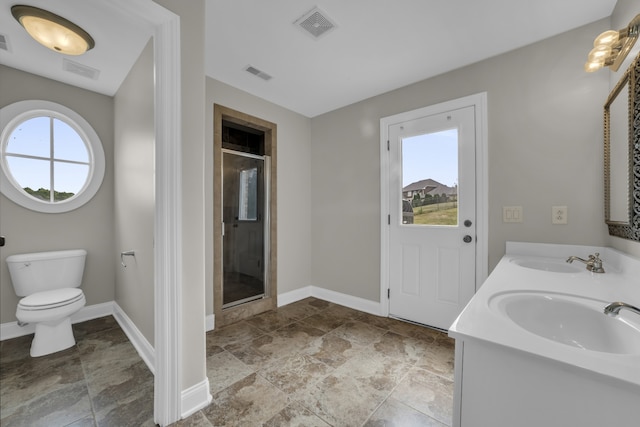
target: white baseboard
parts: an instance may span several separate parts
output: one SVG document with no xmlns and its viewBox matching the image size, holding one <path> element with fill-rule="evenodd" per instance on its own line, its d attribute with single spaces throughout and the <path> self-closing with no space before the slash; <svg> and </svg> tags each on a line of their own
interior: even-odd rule
<svg viewBox="0 0 640 427">
<path fill-rule="evenodd" d="M 338 304 L 360 311 L 379 316 L 382 316 L 381 303 L 346 294 L 318 287 L 312 287 L 312 296 L 320 299 Z"/>
<path fill-rule="evenodd" d="M 212 396 L 210 393 L 210 386 L 207 376 L 205 379 L 199 383 L 181 392 L 181 418 L 184 419 L 201 409 L 202 409 L 210 404 L 212 400 Z"/>
<path fill-rule="evenodd" d="M 113 316 L 129 339 L 132 344 L 151 372 L 155 375 L 155 350 L 129 317 L 116 302 L 113 302 Z"/>
<path fill-rule="evenodd" d="M 285 293 L 279 294 L 277 299 L 278 301 L 278 308 L 306 298 L 312 296 L 311 291 L 313 286 L 308 286 L 291 291 Z"/>
<path fill-rule="evenodd" d="M 337 292 L 314 286 L 309 286 L 278 295 L 278 307 L 290 304 L 308 297 L 314 297 L 341 305 L 371 314 L 379 316 L 383 314 L 381 303 Z"/>
<path fill-rule="evenodd" d="M 71 316 L 71 324 L 79 323 L 111 315 L 113 315 L 116 320 L 149 368 L 151 372 L 154 372 L 155 352 L 153 348 L 131 320 L 124 312 L 116 302 L 113 301 L 104 303 L 86 306 Z M 35 333 L 35 324 L 30 324 L 23 326 L 18 326 L 17 321 L 0 324 L 0 341 L 2 341 Z"/>
<path fill-rule="evenodd" d="M 113 315 L 114 311 L 114 301 L 86 306 L 75 314 L 71 316 L 71 321 L 73 324 L 95 319 L 111 315 Z"/>
<path fill-rule="evenodd" d="M 35 333 L 35 324 L 28 324 L 24 326 L 18 326 L 17 320 L 16 321 L 0 324 L 0 341 L 2 341 L 18 337 Z"/>
<path fill-rule="evenodd" d="M 205 331 L 207 332 L 215 329 L 215 314 L 210 314 L 212 315 L 206 315 L 205 318 Z"/>
<path fill-rule="evenodd" d="M 114 314 L 113 302 L 107 302 L 83 307 L 83 308 L 71 316 L 71 324 L 79 323 Z M 16 321 L 1 324 L 0 325 L 0 341 L 2 341 L 35 333 L 35 324 L 28 324 L 20 327 Z"/>
<path fill-rule="evenodd" d="M 378 316 L 383 316 L 382 306 L 380 302 L 376 302 L 314 286 L 308 286 L 284 293 L 278 295 L 278 308 L 310 297 L 314 297 Z M 215 329 L 215 315 L 207 315 L 205 319 L 206 323 L 206 331 L 210 331 Z"/>
</svg>

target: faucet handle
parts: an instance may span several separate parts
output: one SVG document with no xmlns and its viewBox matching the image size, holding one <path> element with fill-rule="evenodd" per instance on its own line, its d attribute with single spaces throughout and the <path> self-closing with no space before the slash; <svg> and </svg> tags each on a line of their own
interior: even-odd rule
<svg viewBox="0 0 640 427">
<path fill-rule="evenodd" d="M 602 264 L 602 260 L 599 257 L 599 253 L 595 253 L 595 255 L 589 255 L 589 259 L 590 261 L 587 267 L 588 269 L 589 270 L 595 273 L 604 273 L 605 271 Z"/>
</svg>

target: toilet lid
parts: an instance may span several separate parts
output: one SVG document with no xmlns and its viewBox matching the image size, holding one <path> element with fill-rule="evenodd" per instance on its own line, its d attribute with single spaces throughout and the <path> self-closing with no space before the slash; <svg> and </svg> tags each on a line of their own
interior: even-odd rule
<svg viewBox="0 0 640 427">
<path fill-rule="evenodd" d="M 40 310 L 53 308 L 67 305 L 82 299 L 84 294 L 80 288 L 63 288 L 49 291 L 38 292 L 21 299 L 19 303 L 19 307 L 25 310 Z"/>
</svg>

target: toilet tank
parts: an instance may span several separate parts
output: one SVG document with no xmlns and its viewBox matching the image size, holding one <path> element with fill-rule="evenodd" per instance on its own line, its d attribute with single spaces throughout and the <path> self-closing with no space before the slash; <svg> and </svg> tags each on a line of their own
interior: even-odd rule
<svg viewBox="0 0 640 427">
<path fill-rule="evenodd" d="M 22 297 L 38 292 L 63 288 L 80 287 L 82 279 L 87 251 L 81 249 L 69 250 L 10 255 L 6 260 L 14 289 L 17 296 Z"/>
</svg>

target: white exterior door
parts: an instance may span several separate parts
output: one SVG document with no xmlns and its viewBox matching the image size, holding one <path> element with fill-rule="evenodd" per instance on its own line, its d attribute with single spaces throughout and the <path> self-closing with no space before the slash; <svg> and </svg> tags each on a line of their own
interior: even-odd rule
<svg viewBox="0 0 640 427">
<path fill-rule="evenodd" d="M 476 287 L 476 148 L 475 106 L 461 108 L 389 125 L 388 130 L 388 194 L 389 214 L 388 218 L 389 312 L 391 316 L 447 330 L 473 295 Z"/>
</svg>

